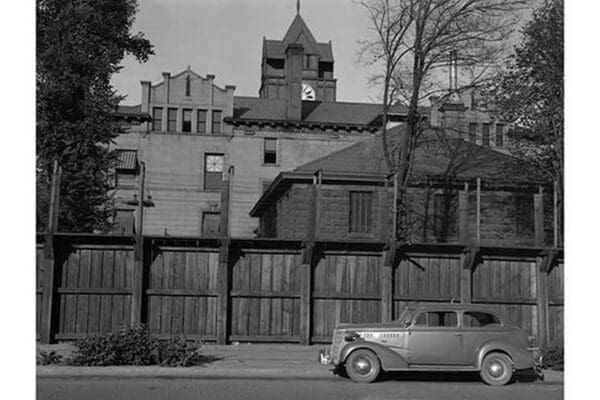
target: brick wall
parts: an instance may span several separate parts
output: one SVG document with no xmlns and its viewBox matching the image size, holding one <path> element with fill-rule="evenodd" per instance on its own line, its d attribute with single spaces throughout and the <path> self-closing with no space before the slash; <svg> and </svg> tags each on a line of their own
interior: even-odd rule
<svg viewBox="0 0 600 400">
<path fill-rule="evenodd" d="M 341 185 L 323 185 L 321 191 L 320 211 L 318 217 L 318 238 L 334 240 L 355 239 L 366 239 L 387 240 L 392 230 L 392 208 L 393 196 L 391 188 Z M 504 191 L 484 191 L 481 195 L 481 243 L 485 245 L 534 245 L 533 220 L 533 193 L 515 193 Z M 455 202 L 451 203 L 455 209 L 450 213 L 454 218 L 455 227 L 443 240 L 435 234 L 434 196 L 444 192 L 440 189 L 430 188 L 410 188 L 406 197 L 409 203 L 410 239 L 414 242 L 459 242 L 459 232 L 458 191 L 454 190 L 450 194 L 456 196 Z M 305 237 L 308 227 L 310 203 L 310 184 L 295 184 L 280 200 L 276 206 L 277 237 L 284 239 L 301 239 Z M 372 234 L 349 234 L 350 193 L 354 190 L 370 190 L 373 194 Z M 473 190 L 469 196 L 468 221 L 469 239 L 476 240 L 476 194 Z M 546 221 L 546 242 L 551 243 L 551 232 Z M 545 215 L 551 215 L 551 209 L 545 201 Z M 519 196 L 523 198 L 520 203 L 515 199 Z M 517 226 L 520 217 L 520 230 Z M 519 211 L 516 207 L 524 207 Z"/>
</svg>

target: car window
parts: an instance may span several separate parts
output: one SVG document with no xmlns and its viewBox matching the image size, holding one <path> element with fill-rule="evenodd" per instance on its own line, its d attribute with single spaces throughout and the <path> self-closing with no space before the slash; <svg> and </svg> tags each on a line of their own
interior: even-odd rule
<svg viewBox="0 0 600 400">
<path fill-rule="evenodd" d="M 458 319 L 456 313 L 452 311 L 429 311 L 420 313 L 416 318 L 414 324 L 416 326 L 441 327 L 456 327 L 458 324 Z"/>
<path fill-rule="evenodd" d="M 494 315 L 489 313 L 483 312 L 479 312 L 467 311 L 463 313 L 463 327 L 483 327 L 496 324 L 499 325 L 501 324 L 500 320 Z"/>
</svg>

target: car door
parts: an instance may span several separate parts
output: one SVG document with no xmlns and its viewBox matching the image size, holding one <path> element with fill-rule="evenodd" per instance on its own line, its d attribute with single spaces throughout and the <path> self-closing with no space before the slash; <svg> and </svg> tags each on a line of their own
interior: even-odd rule
<svg viewBox="0 0 600 400">
<path fill-rule="evenodd" d="M 438 310 L 428 310 L 420 312 L 416 315 L 410 328 L 408 337 L 409 359 L 410 366 L 429 365 L 460 365 L 463 358 L 461 353 L 462 341 L 462 334 L 458 324 L 458 315 L 456 311 Z"/>
<path fill-rule="evenodd" d="M 474 365 L 476 361 L 476 353 L 482 344 L 488 341 L 500 338 L 502 330 L 502 322 L 497 316 L 491 313 L 483 311 L 470 310 L 462 312 L 462 318 L 461 323 L 463 335 L 462 340 L 462 363 L 468 365 Z"/>
</svg>

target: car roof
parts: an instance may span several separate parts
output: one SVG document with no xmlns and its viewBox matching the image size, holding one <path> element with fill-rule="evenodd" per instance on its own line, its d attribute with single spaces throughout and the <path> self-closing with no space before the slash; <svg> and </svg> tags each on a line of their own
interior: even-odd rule
<svg viewBox="0 0 600 400">
<path fill-rule="evenodd" d="M 449 310 L 458 311 L 462 310 L 467 311 L 483 311 L 490 312 L 496 314 L 500 314 L 497 310 L 487 305 L 475 304 L 453 303 L 438 303 L 434 304 L 428 303 L 415 303 L 407 306 L 408 309 L 412 309 L 416 311 L 429 310 Z"/>
</svg>

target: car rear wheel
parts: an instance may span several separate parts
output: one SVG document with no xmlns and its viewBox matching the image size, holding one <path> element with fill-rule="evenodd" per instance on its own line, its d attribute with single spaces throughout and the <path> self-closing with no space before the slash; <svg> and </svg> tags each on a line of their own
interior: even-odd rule
<svg viewBox="0 0 600 400">
<path fill-rule="evenodd" d="M 345 366 L 346 373 L 354 382 L 361 383 L 371 383 L 377 378 L 380 372 L 380 364 L 378 358 L 372 351 L 364 349 L 359 349 L 350 354 L 346 361 Z"/>
<path fill-rule="evenodd" d="M 506 354 L 497 352 L 493 352 L 486 355 L 483 361 L 480 375 L 482 379 L 486 384 L 494 386 L 499 386 L 506 385 L 511 380 L 513 373 L 513 364 L 511 358 Z"/>
</svg>

